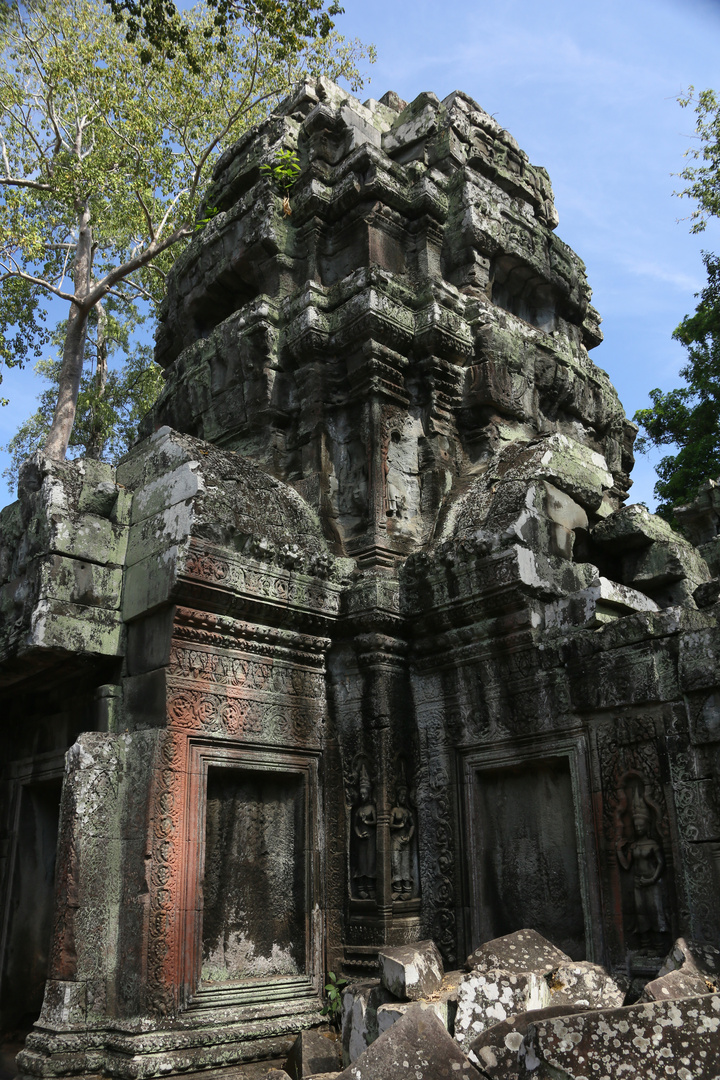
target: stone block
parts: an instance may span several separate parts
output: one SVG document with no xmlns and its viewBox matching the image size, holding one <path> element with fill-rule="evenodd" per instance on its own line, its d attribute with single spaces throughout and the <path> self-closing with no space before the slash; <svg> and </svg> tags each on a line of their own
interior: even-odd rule
<svg viewBox="0 0 720 1080">
<path fill-rule="evenodd" d="M 545 494 L 544 509 L 550 520 L 570 531 L 579 528 L 588 529 L 588 516 L 586 510 L 577 502 L 564 492 L 549 482 L 544 482 L 543 486 Z"/>
<path fill-rule="evenodd" d="M 671 583 L 687 580 L 693 588 L 710 580 L 710 573 L 705 562 L 695 549 L 684 542 L 656 541 L 635 558 L 627 583 L 638 589 L 656 589 Z"/>
<path fill-rule="evenodd" d="M 378 1023 L 377 1014 L 379 1006 L 393 999 L 390 993 L 378 980 L 365 980 L 351 983 L 343 990 L 342 1035 L 342 1064 L 347 1066 L 356 1060 L 378 1036 Z"/>
<path fill-rule="evenodd" d="M 587 510 L 595 510 L 601 503 L 604 492 L 612 487 L 613 479 L 603 456 L 565 435 L 555 434 L 544 441 L 536 454 L 538 473 Z"/>
<path fill-rule="evenodd" d="M 720 977 L 720 949 L 715 946 L 680 937 L 676 941 L 659 969 L 658 976 L 661 977 L 671 971 L 678 970 L 693 971 L 712 978 Z"/>
<path fill-rule="evenodd" d="M 171 472 L 153 479 L 137 490 L 133 499 L 131 520 L 133 525 L 147 518 L 159 515 L 167 515 L 171 507 L 194 499 L 203 489 L 203 483 L 198 461 L 189 460 L 181 463 Z"/>
<path fill-rule="evenodd" d="M 700 554 L 705 561 L 711 574 L 715 577 L 720 576 L 720 536 L 715 536 L 713 539 L 699 546 L 698 550 Z"/>
<path fill-rule="evenodd" d="M 177 571 L 178 561 L 182 559 L 177 546 L 171 546 L 160 555 L 152 555 L 133 565 L 127 567 L 125 571 L 122 607 L 123 618 L 127 621 L 152 612 L 169 599 L 177 580 Z"/>
<path fill-rule="evenodd" d="M 81 1023 L 85 1022 L 87 1005 L 86 998 L 86 986 L 85 981 L 64 981 L 52 979 L 48 979 L 46 983 L 40 1022 L 49 1026 Z"/>
<path fill-rule="evenodd" d="M 398 999 L 403 1000 L 416 1001 L 436 992 L 440 987 L 444 974 L 441 956 L 434 942 L 428 940 L 408 945 L 394 947 L 380 951 L 378 955 L 382 984 Z"/>
<path fill-rule="evenodd" d="M 609 1010 L 594 1010 L 541 1021 L 529 1026 L 525 1042 L 524 1068 L 529 1075 L 560 1078 L 601 1077 L 641 1077 L 645 1080 L 659 1080 L 670 1075 L 680 1080 L 714 1080 L 720 1073 L 720 995 L 709 994 L 705 996 L 646 1003 Z"/>
<path fill-rule="evenodd" d="M 133 676 L 128 676 L 124 683 L 124 710 L 126 723 L 132 729 L 142 729 L 162 727 L 167 723 L 167 670 L 163 667 Z"/>
<path fill-rule="evenodd" d="M 109 517 L 113 514 L 118 496 L 119 489 L 115 482 L 115 468 L 109 463 L 87 458 L 82 461 L 83 479 L 78 502 L 78 511 L 85 513 L 90 513 L 105 517 Z"/>
<path fill-rule="evenodd" d="M 550 990 L 544 974 L 530 971 L 511 973 L 493 968 L 484 972 L 472 972 L 464 977 L 458 988 L 458 1001 L 453 1036 L 465 1051 L 470 1044 L 482 1031 L 513 1016 L 530 1010 L 544 1008 L 550 1004 Z"/>
<path fill-rule="evenodd" d="M 506 957 L 511 970 L 492 969 L 476 969 L 462 979 L 458 988 L 458 1001 L 454 1027 L 455 1039 L 467 1050 L 472 1040 L 488 1028 L 518 1014 L 551 1007 L 571 1007 L 592 1008 L 620 1006 L 625 998 L 625 990 L 599 966 L 588 962 L 573 962 L 535 932 L 521 931 L 520 948 L 512 949 L 514 934 L 490 944 L 485 956 L 477 958 L 481 964 Z M 522 965 L 535 965 L 535 970 L 522 970 Z M 558 954 L 563 962 L 557 964 Z"/>
<path fill-rule="evenodd" d="M 720 578 L 715 577 L 710 580 L 699 585 L 693 590 L 693 598 L 698 608 L 701 609 L 711 607 L 720 601 Z"/>
<path fill-rule="evenodd" d="M 119 607 L 122 589 L 122 571 L 120 567 L 109 567 L 81 559 L 53 555 L 40 561 L 38 566 L 40 595 L 45 597 L 80 605 L 115 609 Z"/>
<path fill-rule="evenodd" d="M 408 1010 L 414 1006 L 415 1002 L 392 1001 L 380 1006 L 377 1011 L 378 1036 L 382 1034 L 389 1029 L 392 1025 L 405 1016 Z"/>
<path fill-rule="evenodd" d="M 117 656 L 122 654 L 124 628 L 118 612 L 53 600 L 42 600 L 33 608 L 27 642 L 33 648 L 52 649 L 84 655 Z"/>
<path fill-rule="evenodd" d="M 312 1075 L 321 1073 L 338 1072 L 341 1067 L 341 1045 L 335 1033 L 319 1031 L 315 1029 L 306 1029 L 299 1034 L 282 1069 L 294 1080 L 301 1080 Z"/>
<path fill-rule="evenodd" d="M 433 1010 L 415 1002 L 405 1015 L 370 1046 L 363 1055 L 341 1073 L 339 1080 L 406 1080 L 417 1077 L 423 1080 L 479 1080 L 479 1072 L 449 1035 Z"/>
<path fill-rule="evenodd" d="M 596 525 L 592 532 L 593 541 L 615 553 L 646 547 L 658 541 L 663 542 L 674 541 L 683 543 L 682 539 L 665 520 L 653 514 L 640 504 L 631 504 L 618 510 Z"/>
<path fill-rule="evenodd" d="M 594 1008 L 606 1008 L 617 1007 L 623 1004 L 626 990 L 616 982 L 601 966 L 588 962 L 569 962 L 561 965 L 550 973 L 547 978 L 550 994 L 550 1006 L 568 1004 Z"/>
<path fill-rule="evenodd" d="M 523 929 L 480 945 L 466 960 L 466 969 L 475 972 L 486 972 L 492 969 L 498 969 L 508 973 L 518 973 L 531 971 L 537 974 L 545 974 L 568 962 L 572 959 L 533 929 Z"/>
<path fill-rule="evenodd" d="M 701 486 L 695 499 L 689 504 L 674 508 L 674 513 L 680 523 L 683 531 L 694 545 L 703 545 L 712 541 L 718 532 L 718 524 L 720 520 L 720 484 L 718 480 L 708 479 Z"/>
<path fill-rule="evenodd" d="M 685 967 L 669 971 L 646 984 L 639 998 L 639 1002 L 661 1001 L 702 995 L 719 991 L 718 981 Z"/>
<path fill-rule="evenodd" d="M 598 627 L 621 617 L 640 612 L 655 612 L 660 610 L 658 604 L 642 592 L 598 575 L 589 586 L 557 601 L 546 608 L 545 622 L 547 627 L 580 625 L 590 628 Z"/>
<path fill-rule="evenodd" d="M 458 987 L 463 975 L 459 970 L 445 975 L 440 986 L 437 991 L 422 1000 L 423 1004 L 433 1010 L 449 1032 L 453 1034 L 458 997 Z M 378 1007 L 377 1013 L 378 1035 L 382 1034 L 402 1017 L 413 1006 L 414 1002 L 396 1002 L 392 1001 Z"/>
<path fill-rule="evenodd" d="M 128 530 L 125 525 L 114 523 L 106 518 L 92 515 L 73 515 L 57 519 L 53 524 L 51 535 L 48 542 L 48 550 L 69 556 L 76 559 L 85 560 L 105 565 L 123 565 L 127 546 Z"/>
<path fill-rule="evenodd" d="M 576 1012 L 586 1011 L 584 1006 L 555 1005 L 518 1014 L 485 1030 L 469 1045 L 468 1054 L 469 1059 L 479 1065 L 485 1075 L 493 1080 L 509 1080 L 518 1076 L 524 1062 L 527 1032 L 530 1025 L 546 1019 L 571 1015 Z"/>
</svg>

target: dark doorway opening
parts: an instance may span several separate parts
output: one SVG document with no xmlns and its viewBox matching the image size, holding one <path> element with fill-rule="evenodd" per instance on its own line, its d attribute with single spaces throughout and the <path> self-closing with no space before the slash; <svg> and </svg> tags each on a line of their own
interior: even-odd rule
<svg viewBox="0 0 720 1080">
<path fill-rule="evenodd" d="M 584 915 L 578 854 L 576 818 L 569 761 L 566 756 L 531 761 L 475 772 L 473 800 L 475 821 L 472 829 L 475 839 L 472 855 L 478 944 L 523 928 L 533 928 L 578 961 L 586 958 Z"/>
<path fill-rule="evenodd" d="M 208 771 L 204 861 L 201 983 L 204 987 L 254 978 L 305 975 L 307 927 L 305 827 L 305 787 L 302 776 L 296 773 L 211 766 Z"/>
<path fill-rule="evenodd" d="M 32 1026 L 41 1011 L 48 968 L 54 906 L 54 881 L 62 778 L 56 777 L 17 784 L 16 827 L 9 858 L 2 964 L 0 975 L 0 1021 L 4 1037 L 20 1036 Z"/>
</svg>

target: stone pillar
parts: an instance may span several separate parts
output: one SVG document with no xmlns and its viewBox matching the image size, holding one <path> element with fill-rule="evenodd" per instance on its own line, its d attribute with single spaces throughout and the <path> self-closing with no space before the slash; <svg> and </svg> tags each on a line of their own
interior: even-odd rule
<svg viewBox="0 0 720 1080">
<path fill-rule="evenodd" d="M 390 820 L 393 796 L 392 785 L 392 745 L 401 739 L 403 703 L 408 701 L 407 644 L 403 639 L 380 633 L 366 633 L 356 636 L 355 642 L 363 683 L 362 716 L 363 724 L 371 733 L 376 769 L 375 799 L 376 803 L 376 894 L 378 943 L 393 943 L 393 912 Z"/>
</svg>

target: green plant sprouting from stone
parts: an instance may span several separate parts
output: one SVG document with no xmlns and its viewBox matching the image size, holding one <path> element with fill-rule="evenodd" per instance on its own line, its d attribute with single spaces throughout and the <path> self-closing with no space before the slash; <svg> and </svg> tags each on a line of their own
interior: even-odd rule
<svg viewBox="0 0 720 1080">
<path fill-rule="evenodd" d="M 327 972 L 328 981 L 324 987 L 327 997 L 327 1002 L 321 1011 L 321 1014 L 327 1016 L 329 1023 L 339 1028 L 340 1019 L 342 1008 L 342 991 L 347 985 L 347 980 L 341 976 L 337 976 L 332 971 Z"/>
<path fill-rule="evenodd" d="M 268 163 L 262 165 L 260 170 L 279 191 L 283 198 L 283 211 L 288 216 L 292 213 L 289 201 L 289 192 L 296 181 L 301 168 L 298 158 L 295 152 L 291 150 L 282 150 L 277 156 L 272 164 Z"/>
<path fill-rule="evenodd" d="M 207 206 L 205 209 L 205 215 L 197 220 L 195 227 L 195 232 L 200 231 L 205 228 L 210 221 L 220 212 L 219 208 L 215 206 Z"/>
</svg>

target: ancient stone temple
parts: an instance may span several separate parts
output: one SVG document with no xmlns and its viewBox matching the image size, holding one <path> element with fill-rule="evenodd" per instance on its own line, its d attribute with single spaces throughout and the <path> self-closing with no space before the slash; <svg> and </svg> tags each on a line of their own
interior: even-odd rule
<svg viewBox="0 0 720 1080">
<path fill-rule="evenodd" d="M 593 960 L 639 983 L 653 978 L 678 933 L 709 944 L 720 939 L 720 630 L 720 514 L 713 487 L 686 513 L 688 540 L 640 506 L 626 506 L 634 434 L 607 376 L 588 356 L 602 340 L 582 262 L 559 238 L 549 176 L 466 94 L 360 102 L 323 79 L 306 85 L 220 159 L 206 203 L 220 209 L 182 254 L 170 278 L 156 348 L 167 382 L 140 440 L 116 469 L 94 461 L 52 463 L 38 454 L 23 467 L 17 502 L 3 511 L 0 562 L 2 733 L 0 1004 L 3 1031 L 35 1023 L 18 1062 L 26 1077 L 104 1072 L 128 1080 L 278 1055 L 293 1033 L 319 1023 L 325 973 L 374 974 L 379 948 L 432 938 L 450 968 L 487 940 L 530 926 L 575 960 Z M 302 170 L 286 204 L 268 171 L 283 150 L 296 151 Z"/>
</svg>

